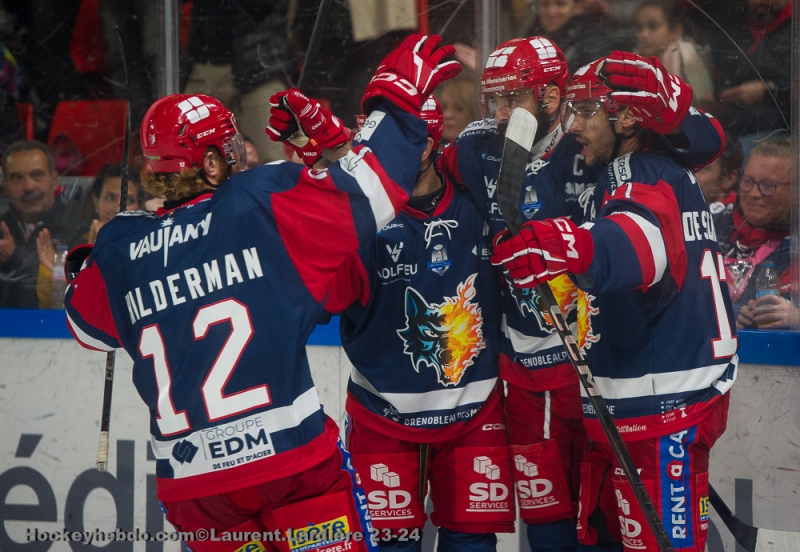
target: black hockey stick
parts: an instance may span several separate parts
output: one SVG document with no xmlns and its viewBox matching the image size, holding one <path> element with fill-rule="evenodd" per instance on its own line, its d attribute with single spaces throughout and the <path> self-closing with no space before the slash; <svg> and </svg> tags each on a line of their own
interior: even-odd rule
<svg viewBox="0 0 800 552">
<path fill-rule="evenodd" d="M 715 510 L 738 544 L 747 552 L 766 552 L 770 551 L 779 552 L 800 552 L 800 532 L 788 532 L 768 530 L 752 526 L 738 519 L 733 513 L 713 487 L 709 483 L 709 499 Z"/>
<path fill-rule="evenodd" d="M 323 32 L 332 4 L 332 0 L 321 0 L 318 10 L 317 15 L 301 71 L 297 84 L 297 88 L 304 92 L 309 80 L 321 44 Z"/>
<path fill-rule="evenodd" d="M 115 351 L 107 352 L 100 432 L 96 462 L 96 466 L 99 471 L 106 471 L 108 463 L 110 422 L 114 372 L 115 368 Z M 120 200 L 119 207 L 121 212 L 126 210 L 127 206 L 131 126 L 130 88 L 125 53 L 121 35 L 118 25 L 115 29 L 122 61 L 127 99 L 126 122 L 121 170 Z"/>
<path fill-rule="evenodd" d="M 661 552 L 673 552 L 673 547 L 654 505 L 613 420 L 603 397 L 594 380 L 591 372 L 549 286 L 545 283 L 536 287 L 545 310 L 542 314 L 550 320 L 558 333 L 610 444 L 616 458 L 630 484 L 637 501 L 645 516 Z M 506 132 L 501 163 L 497 183 L 498 204 L 502 215 L 510 232 L 515 236 L 521 227 L 520 203 L 521 191 L 528 157 L 538 125 L 536 118 L 525 109 L 513 109 Z"/>
</svg>

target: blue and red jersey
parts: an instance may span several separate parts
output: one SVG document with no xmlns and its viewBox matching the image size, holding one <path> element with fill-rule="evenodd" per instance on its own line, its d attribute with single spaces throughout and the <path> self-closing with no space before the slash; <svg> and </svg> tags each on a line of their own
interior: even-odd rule
<svg viewBox="0 0 800 552">
<path fill-rule="evenodd" d="M 500 376 L 508 382 L 531 391 L 544 391 L 577 384 L 577 377 L 558 336 L 539 314 L 538 295 L 533 289 L 521 290 L 508 281 L 504 287 L 502 329 L 504 340 L 500 361 Z M 568 215 L 577 225 L 593 217 L 592 191 L 600 172 L 599 168 L 587 166 L 581 153 L 582 148 L 573 135 L 558 128 L 535 143 L 526 170 L 520 200 L 522 222 Z M 493 235 L 506 228 L 497 202 L 496 187 L 502 152 L 502 136 L 494 122 L 478 121 L 470 124 L 452 144 L 444 149 L 437 162 L 442 170 L 464 185 L 477 203 L 485 205 L 485 213 Z M 688 167 L 700 167 L 714 161 L 724 149 L 724 135 L 718 122 L 707 114 L 692 108 L 682 122 L 684 144 L 675 145 L 663 138 L 663 148 Z M 576 300 L 577 290 L 567 277 L 561 277 L 551 282 L 554 294 L 575 331 L 575 311 L 585 306 Z"/>
<path fill-rule="evenodd" d="M 427 134 L 424 122 L 389 105 L 371 115 L 374 123 L 351 152 L 327 170 L 313 171 L 291 163 L 272 164 L 237 173 L 212 193 L 204 193 L 172 209 L 152 213 L 138 212 L 122 213 L 103 228 L 85 266 L 68 289 L 65 302 L 69 325 L 75 337 L 85 347 L 106 351 L 123 347 L 134 360 L 133 382 L 149 409 L 159 497 L 170 502 L 227 492 L 298 473 L 334 454 L 338 432 L 335 423 L 324 413 L 311 378 L 305 347 L 320 315 L 329 284 L 343 261 L 396 215 L 408 199 Z"/>
<path fill-rule="evenodd" d="M 602 172 L 594 192 L 598 218 L 590 229 L 594 244 L 594 256 L 589 271 L 574 278 L 585 299 L 579 313 L 579 341 L 595 379 L 625 440 L 635 440 L 656 437 L 699 423 L 735 382 L 738 365 L 736 328 L 722 259 L 711 214 L 693 173 L 662 155 L 642 150 L 617 158 Z M 589 438 L 604 439 L 604 434 L 586 396 L 584 408 Z"/>
<path fill-rule="evenodd" d="M 500 317 L 499 278 L 490 263 L 490 240 L 482 214 L 464 190 L 446 181 L 444 195 L 429 216 L 408 206 L 342 266 L 332 286 L 326 307 L 331 312 L 341 312 L 340 334 L 344 348 L 354 367 L 348 385 L 347 411 L 352 417 L 380 432 L 404 441 L 429 442 L 455 438 L 466 430 L 467 423 L 487 415 L 502 394 L 498 382 L 498 360 Z"/>
</svg>

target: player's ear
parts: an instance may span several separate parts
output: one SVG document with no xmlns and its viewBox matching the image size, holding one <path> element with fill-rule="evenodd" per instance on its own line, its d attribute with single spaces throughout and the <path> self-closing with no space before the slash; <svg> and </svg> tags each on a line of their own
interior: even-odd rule
<svg viewBox="0 0 800 552">
<path fill-rule="evenodd" d="M 621 126 L 622 133 L 627 134 L 633 130 L 637 122 L 631 111 L 625 107 L 620 107 L 618 114 L 618 125 Z"/>
<path fill-rule="evenodd" d="M 215 184 L 220 183 L 221 179 L 223 176 L 223 160 L 220 155 L 210 148 L 204 153 L 203 160 L 203 170 L 208 180 Z"/>
<path fill-rule="evenodd" d="M 426 147 L 422 154 L 421 159 L 421 163 L 426 162 L 431 156 L 435 154 L 434 147 L 434 141 L 432 137 L 428 136 L 427 141 Z"/>
<path fill-rule="evenodd" d="M 561 94 L 559 89 L 556 85 L 550 84 L 545 89 L 542 100 L 542 105 L 544 108 L 545 115 L 548 120 L 550 120 L 560 114 L 560 104 Z"/>
</svg>

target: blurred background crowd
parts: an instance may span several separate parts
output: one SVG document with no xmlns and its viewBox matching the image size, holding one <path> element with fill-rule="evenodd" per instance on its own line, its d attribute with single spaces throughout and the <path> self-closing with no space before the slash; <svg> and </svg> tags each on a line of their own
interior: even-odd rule
<svg viewBox="0 0 800 552">
<path fill-rule="evenodd" d="M 58 308 L 58 249 L 93 240 L 101 226 L 118 212 L 127 100 L 131 106 L 132 147 L 128 209 L 157 209 L 160 200 L 146 196 L 136 180 L 143 163 L 138 150 L 138 128 L 145 110 L 158 96 L 163 75 L 164 7 L 170 0 L 0 0 L 0 151 L 4 153 L 0 199 L 0 308 Z M 798 149 L 790 141 L 792 0 L 497 0 L 495 44 L 516 37 L 547 36 L 563 49 L 572 71 L 616 49 L 658 57 L 667 68 L 693 86 L 694 106 L 718 117 L 729 139 L 724 157 L 696 174 L 717 221 L 717 232 L 727 258 L 741 327 L 798 328 L 798 310 L 791 305 L 792 262 L 790 241 L 796 180 L 791 168 Z M 232 109 L 247 140 L 250 165 L 289 158 L 284 148 L 264 136 L 269 96 L 297 83 L 318 11 L 319 0 L 174 0 L 179 92 L 212 94 Z M 457 57 L 468 70 L 436 92 L 445 115 L 444 142 L 451 141 L 469 122 L 480 119 L 479 79 L 486 52 L 481 48 L 482 0 L 335 0 L 325 25 L 318 56 L 307 70 L 310 76 L 305 92 L 326 102 L 333 112 L 354 128 L 362 92 L 379 61 L 410 32 L 437 33 L 457 47 Z M 779 281 L 772 319 L 754 312 L 755 282 L 760 263 L 774 262 Z M 120 41 L 129 73 L 126 86 Z"/>
</svg>

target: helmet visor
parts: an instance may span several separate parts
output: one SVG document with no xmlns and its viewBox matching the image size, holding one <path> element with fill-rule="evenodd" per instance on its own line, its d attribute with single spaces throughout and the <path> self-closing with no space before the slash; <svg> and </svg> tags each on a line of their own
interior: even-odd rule
<svg viewBox="0 0 800 552">
<path fill-rule="evenodd" d="M 593 100 L 585 100 L 583 101 L 567 101 L 563 102 L 561 116 L 562 127 L 566 132 L 574 125 L 580 125 L 581 127 L 594 126 L 601 124 L 608 124 L 608 118 L 606 114 L 606 107 L 605 102 Z"/>
<path fill-rule="evenodd" d="M 510 117 L 510 113 L 517 107 L 525 108 L 535 114 L 538 113 L 538 103 L 532 89 L 519 89 L 508 92 L 485 94 L 482 97 L 481 105 L 483 118 L 487 120 L 492 119 L 497 119 L 498 111 L 505 114 L 506 118 Z"/>
</svg>

